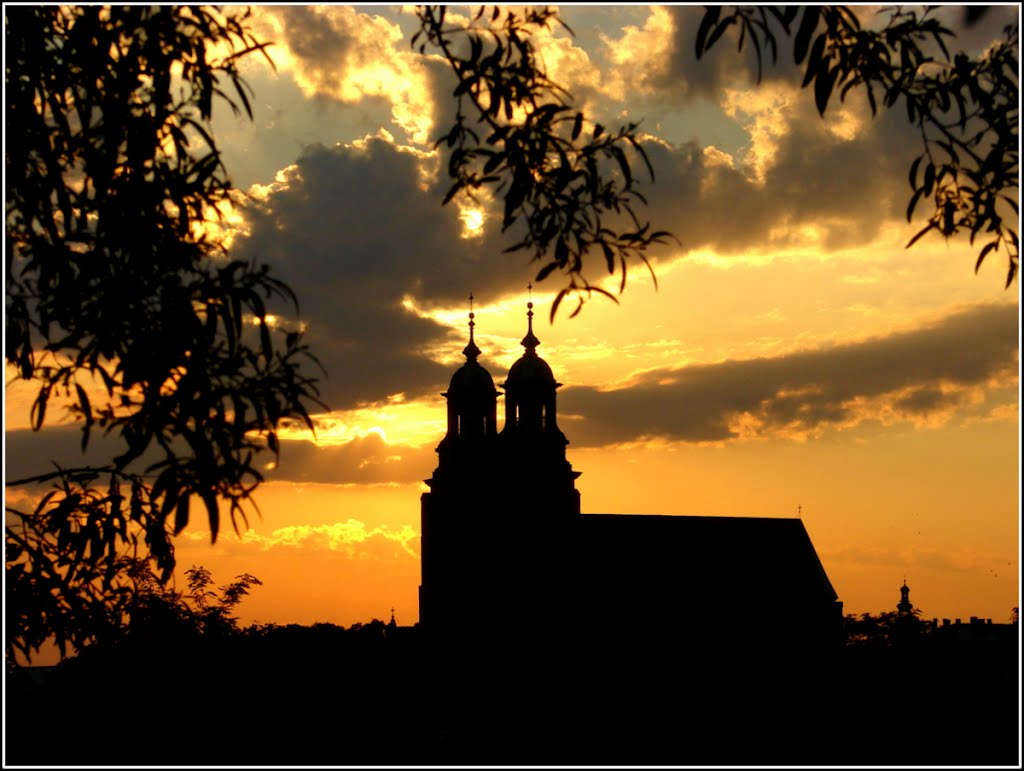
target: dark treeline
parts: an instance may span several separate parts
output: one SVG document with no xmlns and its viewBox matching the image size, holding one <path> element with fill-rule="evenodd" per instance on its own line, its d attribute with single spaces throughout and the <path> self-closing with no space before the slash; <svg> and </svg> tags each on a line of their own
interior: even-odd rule
<svg viewBox="0 0 1024 771">
<path fill-rule="evenodd" d="M 684 645 L 661 643 L 639 624 L 634 634 L 567 643 L 539 630 L 515 630 L 503 641 L 477 639 L 472 633 L 443 645 L 431 645 L 416 629 L 398 628 L 376 620 L 345 629 L 331 624 L 213 628 L 202 634 L 152 630 L 82 652 L 40 677 L 18 667 L 7 671 L 7 762 L 19 765 L 334 765 L 401 764 L 936 765 L 1015 765 L 1018 759 L 1019 679 L 1016 627 L 1003 626 L 1002 638 L 972 645 L 941 639 L 921 623 L 918 634 L 850 637 L 849 644 L 815 657 L 797 656 L 750 641 L 723 646 L 710 629 L 706 642 Z"/>
</svg>

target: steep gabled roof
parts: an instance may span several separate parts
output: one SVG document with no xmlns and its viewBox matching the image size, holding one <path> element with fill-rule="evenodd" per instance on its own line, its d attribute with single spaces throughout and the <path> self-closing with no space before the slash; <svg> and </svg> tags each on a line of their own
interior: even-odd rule
<svg viewBox="0 0 1024 771">
<path fill-rule="evenodd" d="M 596 514 L 581 515 L 577 559 L 584 580 L 590 579 L 607 587 L 633 588 L 685 585 L 693 590 L 687 593 L 711 604 L 734 601 L 759 605 L 832 602 L 838 599 L 801 520 L 786 518 Z"/>
</svg>

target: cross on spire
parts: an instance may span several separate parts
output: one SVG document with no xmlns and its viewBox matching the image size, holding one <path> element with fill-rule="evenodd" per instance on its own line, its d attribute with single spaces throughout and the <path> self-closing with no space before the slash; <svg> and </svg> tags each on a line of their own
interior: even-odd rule
<svg viewBox="0 0 1024 771">
<path fill-rule="evenodd" d="M 539 339 L 535 336 L 532 327 L 532 319 L 534 315 L 532 299 L 532 281 L 528 285 L 528 290 L 530 299 L 527 304 L 528 310 L 527 316 L 528 318 L 528 331 L 521 343 L 527 350 L 527 355 L 535 354 L 535 349 L 540 343 Z"/>
<path fill-rule="evenodd" d="M 473 310 L 474 296 L 471 291 L 469 298 L 470 307 L 469 318 L 469 342 L 463 352 L 468 361 L 475 362 L 481 352 L 475 343 L 474 336 L 475 318 L 475 314 Z"/>
</svg>

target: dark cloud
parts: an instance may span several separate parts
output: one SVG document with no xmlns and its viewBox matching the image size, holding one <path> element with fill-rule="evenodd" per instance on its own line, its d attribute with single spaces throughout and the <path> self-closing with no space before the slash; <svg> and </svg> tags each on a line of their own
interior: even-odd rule
<svg viewBox="0 0 1024 771">
<path fill-rule="evenodd" d="M 660 84 L 667 94 L 684 103 L 703 97 L 717 101 L 724 87 L 751 87 L 756 81 L 757 63 L 753 47 L 747 44 L 742 52 L 737 52 L 736 43 L 729 40 L 732 29 L 698 60 L 695 53 L 696 33 L 705 14 L 704 6 L 668 6 L 675 27 L 669 65 Z M 785 70 L 766 66 L 763 75 L 770 79 L 782 77 Z M 792 58 L 780 57 L 783 69 Z"/>
<path fill-rule="evenodd" d="M 82 433 L 80 425 L 49 426 L 37 432 L 28 429 L 5 431 L 5 481 L 10 481 L 23 479 L 53 472 L 57 467 L 72 468 L 108 465 L 111 458 L 124 451 L 125 446 L 115 438 L 106 436 L 95 430 L 91 434 L 88 448 L 84 453 L 81 448 Z"/>
<path fill-rule="evenodd" d="M 287 441 L 282 444 L 281 462 L 278 468 L 266 472 L 267 481 L 287 481 L 338 484 L 409 483 L 421 481 L 430 476 L 437 461 L 434 445 L 416 448 L 389 445 L 375 432 L 340 445 L 332 446 L 319 446 L 307 441 Z"/>
<path fill-rule="evenodd" d="M 463 302 L 471 290 L 483 301 L 524 286 L 532 274 L 524 259 L 501 254 L 502 244 L 490 238 L 462 239 L 462 225 L 455 206 L 442 207 L 443 192 L 438 184 L 421 190 L 420 158 L 378 137 L 366 141 L 363 147 L 311 145 L 286 174 L 286 184 L 246 214 L 251 233 L 236 246 L 236 253 L 269 262 L 277 275 L 294 289 L 301 302 L 300 317 L 308 326 L 308 340 L 328 371 L 323 397 L 332 409 L 348 408 L 402 391 L 410 398 L 438 390 L 452 373 L 428 358 L 425 348 L 448 341 L 447 328 L 402 307 L 403 297 L 412 296 L 423 306 Z"/>
<path fill-rule="evenodd" d="M 566 424 L 575 446 L 600 445 L 652 437 L 689 441 L 721 441 L 737 437 L 729 424 L 737 413 L 750 412 L 765 422 L 761 430 L 790 429 L 805 431 L 852 416 L 851 401 L 858 398 L 870 399 L 911 389 L 908 395 L 898 395 L 897 407 L 914 414 L 924 414 L 947 407 L 957 397 L 944 395 L 938 388 L 940 381 L 962 387 L 979 386 L 994 376 L 1009 376 L 1016 367 L 1018 348 L 1016 305 L 984 305 L 952 315 L 930 327 L 861 342 L 778 357 L 653 371 L 629 388 L 605 392 L 589 387 L 567 388 L 560 400 L 560 411 L 584 418 Z"/>
<path fill-rule="evenodd" d="M 696 140 L 675 146 L 649 141 L 645 146 L 656 173 L 656 180 L 646 192 L 650 205 L 646 213 L 657 227 L 672 230 L 686 250 L 709 247 L 726 254 L 766 248 L 780 248 L 801 243 L 800 225 L 815 224 L 822 232 L 820 248 L 828 251 L 872 242 L 885 222 L 903 218 L 910 190 L 906 182 L 906 172 L 919 149 L 911 127 L 898 114 L 883 114 L 850 140 L 835 136 L 817 114 L 811 99 L 798 99 L 787 109 L 792 112 L 785 134 L 777 138 L 773 158 L 760 183 L 740 167 L 739 158 L 733 167 L 710 160 Z"/>
<path fill-rule="evenodd" d="M 320 447 L 308 441 L 282 440 L 280 464 L 275 470 L 260 469 L 268 481 L 289 481 L 337 484 L 408 483 L 419 481 L 428 477 L 436 464 L 434 445 L 418 448 L 388 445 L 376 432 L 340 445 Z M 68 425 L 50 427 L 38 432 L 27 430 L 8 431 L 5 436 L 6 448 L 5 480 L 18 480 L 54 471 L 56 464 L 64 468 L 105 465 L 124 448 L 113 438 L 94 433 L 86 453 L 80 451 L 81 432 L 79 426 Z M 272 454 L 266 453 L 261 456 L 263 463 L 272 462 Z M 157 455 L 153 453 L 148 462 L 157 461 Z"/>
<path fill-rule="evenodd" d="M 280 10 L 278 16 L 282 23 L 283 40 L 288 46 L 294 56 L 301 60 L 306 71 L 314 69 L 317 75 L 326 79 L 332 70 L 336 73 L 338 61 L 351 51 L 356 42 L 344 27 L 338 27 L 318 8 L 301 5 L 295 5 Z M 327 72 L 320 72 L 321 68 Z"/>
<path fill-rule="evenodd" d="M 886 220 L 903 220 L 911 191 L 906 179 L 911 162 L 923 151 L 919 133 L 906 119 L 903 103 L 872 118 L 860 90 L 855 90 L 846 102 L 864 122 L 853 139 L 841 139 L 828 129 L 841 106 L 838 93 L 833 94 L 824 120 L 818 115 L 811 88 L 803 88 L 784 110 L 786 130 L 778 139 L 773 162 L 761 183 L 754 183 L 742 169 L 710 164 L 702 154 L 704 142 L 695 141 L 672 148 L 648 147 L 658 177 L 649 194 L 652 205 L 649 214 L 657 227 L 671 229 L 687 248 L 709 247 L 729 253 L 762 246 L 787 246 L 787 226 L 813 223 L 825 230 L 821 245 L 826 250 L 870 243 Z M 695 56 L 695 37 L 705 8 L 696 6 L 671 6 L 675 30 L 669 66 L 660 81 L 656 100 L 685 107 L 700 99 L 720 105 L 726 88 L 758 90 L 755 60 L 749 41 L 741 54 L 736 51 L 734 29 L 699 61 Z M 1016 19 L 1016 8 L 993 7 L 975 26 L 964 26 L 962 6 L 939 9 L 938 16 L 959 34 L 949 44 L 951 52 L 961 48 L 975 55 L 992 41 L 1001 37 L 1001 27 Z M 765 68 L 760 90 L 771 89 L 775 83 L 799 90 L 804 71 L 793 64 L 792 39 L 780 38 L 777 65 Z M 774 227 L 777 240 L 769 241 L 768 234 Z M 907 239 L 918 230 L 908 225 Z"/>
<path fill-rule="evenodd" d="M 960 395 L 953 393 L 945 393 L 941 389 L 930 386 L 925 386 L 914 390 L 894 402 L 894 407 L 900 411 L 923 415 L 959 405 L 961 399 Z"/>
</svg>

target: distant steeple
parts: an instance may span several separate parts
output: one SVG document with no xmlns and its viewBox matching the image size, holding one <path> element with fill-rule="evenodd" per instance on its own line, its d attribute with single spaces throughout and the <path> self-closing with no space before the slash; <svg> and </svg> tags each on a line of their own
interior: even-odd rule
<svg viewBox="0 0 1024 771">
<path fill-rule="evenodd" d="M 900 589 L 901 595 L 901 600 L 897 605 L 897 611 L 902 615 L 912 614 L 913 607 L 909 599 L 909 595 L 910 589 L 907 585 L 905 577 L 903 584 Z"/>
</svg>

